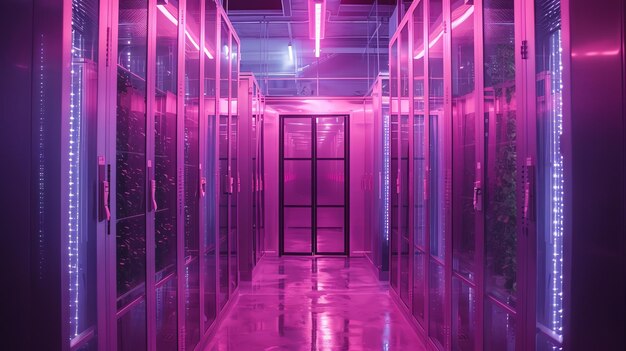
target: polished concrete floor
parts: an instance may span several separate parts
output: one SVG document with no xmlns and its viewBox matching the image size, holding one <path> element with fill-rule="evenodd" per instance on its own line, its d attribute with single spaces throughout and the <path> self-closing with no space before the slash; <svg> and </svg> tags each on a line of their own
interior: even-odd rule
<svg viewBox="0 0 626 351">
<path fill-rule="evenodd" d="M 365 258 L 355 258 L 267 257 L 260 261 L 250 287 L 242 286 L 239 299 L 220 326 L 206 350 L 213 351 L 265 351 L 292 350 L 297 351 L 334 350 L 407 350 L 416 351 L 425 349 L 422 342 L 388 294 L 388 287 L 377 280 Z"/>
</svg>

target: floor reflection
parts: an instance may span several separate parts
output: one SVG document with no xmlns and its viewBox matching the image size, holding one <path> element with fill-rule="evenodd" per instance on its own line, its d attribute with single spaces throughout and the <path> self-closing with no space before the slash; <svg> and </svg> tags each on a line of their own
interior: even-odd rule
<svg viewBox="0 0 626 351">
<path fill-rule="evenodd" d="M 377 281 L 365 259 L 293 257 L 282 258 L 266 257 L 259 264 L 251 286 L 242 291 L 239 300 L 222 324 L 211 343 L 205 350 L 212 351 L 246 351 L 261 350 L 265 351 L 292 350 L 296 351 L 377 350 L 425 350 L 421 341 L 388 295 L 386 286 Z"/>
</svg>

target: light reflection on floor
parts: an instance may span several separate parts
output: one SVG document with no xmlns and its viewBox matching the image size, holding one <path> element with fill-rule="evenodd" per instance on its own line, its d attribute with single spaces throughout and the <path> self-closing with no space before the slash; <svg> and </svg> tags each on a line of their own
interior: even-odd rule
<svg viewBox="0 0 626 351">
<path fill-rule="evenodd" d="M 224 321 L 206 351 L 246 351 L 261 350 L 265 351 L 292 350 L 298 351 L 375 350 L 406 350 L 417 351 L 425 349 L 421 341 L 388 295 L 386 286 L 377 281 L 365 259 L 290 257 L 285 258 L 267 257 L 260 262 L 251 286 L 242 291 L 238 302 Z"/>
</svg>

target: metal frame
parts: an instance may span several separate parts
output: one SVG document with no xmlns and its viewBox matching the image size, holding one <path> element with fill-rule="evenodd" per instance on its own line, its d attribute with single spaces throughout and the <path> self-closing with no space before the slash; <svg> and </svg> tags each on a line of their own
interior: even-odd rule
<svg viewBox="0 0 626 351">
<path fill-rule="evenodd" d="M 279 158 L 278 158 L 279 170 L 279 255 L 305 256 L 316 255 L 339 255 L 350 256 L 350 178 L 349 173 L 350 161 L 350 135 L 349 116 L 344 114 L 334 115 L 288 114 L 290 115 L 279 115 Z M 306 158 L 289 158 L 289 160 L 311 160 L 311 165 L 311 252 L 285 252 L 284 241 L 285 237 L 284 228 L 284 184 L 284 174 L 284 118 L 311 118 L 311 135 L 312 143 L 311 156 Z M 317 142 L 316 129 L 317 123 L 315 119 L 319 117 L 340 117 L 344 118 L 344 157 L 336 160 L 344 160 L 344 206 L 317 205 Z M 344 252 L 321 252 L 317 250 L 317 215 L 316 210 L 320 207 L 343 207 L 344 211 Z M 288 206 L 291 207 L 310 207 L 309 206 Z M 323 158 L 320 160 L 329 160 L 329 158 Z"/>
</svg>

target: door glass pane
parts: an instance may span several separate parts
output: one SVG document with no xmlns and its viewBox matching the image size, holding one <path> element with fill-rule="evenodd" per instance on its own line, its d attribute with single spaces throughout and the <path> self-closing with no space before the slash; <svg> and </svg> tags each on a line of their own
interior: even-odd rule
<svg viewBox="0 0 626 351">
<path fill-rule="evenodd" d="M 155 125 L 155 162 L 156 200 L 158 208 L 155 214 L 155 267 L 157 284 L 163 279 L 176 272 L 177 222 L 177 142 L 177 76 L 178 62 L 177 27 L 176 22 L 172 22 L 169 18 L 178 19 L 178 1 L 172 1 L 167 5 L 161 6 L 157 12 L 156 33 L 156 54 Z M 169 282 L 157 289 L 157 295 L 162 297 L 157 299 L 157 350 L 176 350 L 177 346 L 176 340 L 172 341 L 170 336 L 177 333 L 176 282 L 175 277 L 169 277 Z"/>
<path fill-rule="evenodd" d="M 142 300 L 121 316 L 118 317 L 117 324 L 117 350 L 147 350 L 147 343 L 146 330 L 147 326 L 146 321 L 146 304 L 145 299 Z"/>
<path fill-rule="evenodd" d="M 219 55 L 220 77 L 219 122 L 219 167 L 220 175 L 219 226 L 219 274 L 220 288 L 219 292 L 220 310 L 226 303 L 229 296 L 229 284 L 228 261 L 229 253 L 228 248 L 229 220 L 229 206 L 231 186 L 229 156 L 229 111 L 230 107 L 229 98 L 229 60 L 223 47 L 229 45 L 230 31 L 221 18 L 220 45 Z"/>
<path fill-rule="evenodd" d="M 316 156 L 319 158 L 343 158 L 345 150 L 345 125 L 344 127 L 345 117 L 341 116 L 342 117 L 317 117 L 316 132 L 317 143 Z"/>
<path fill-rule="evenodd" d="M 515 350 L 515 336 L 516 325 L 515 316 L 508 313 L 499 307 L 488 298 L 485 301 L 484 328 L 484 351 L 511 351 Z"/>
<path fill-rule="evenodd" d="M 317 160 L 317 205 L 343 205 L 345 200 L 345 175 L 344 170 L 345 160 Z"/>
<path fill-rule="evenodd" d="M 312 145 L 311 141 L 312 137 L 312 133 L 311 118 L 283 118 L 284 128 L 283 133 L 284 137 L 283 141 L 284 145 L 284 158 L 310 158 L 312 155 Z"/>
<path fill-rule="evenodd" d="M 307 160 L 284 160 L 283 167 L 284 197 L 284 205 L 312 205 L 311 188 L 311 161 Z"/>
<path fill-rule="evenodd" d="M 424 196 L 425 194 L 425 172 L 426 168 L 425 151 L 426 143 L 424 110 L 425 106 L 424 101 L 424 16 L 423 10 L 424 4 L 422 0 L 415 9 L 413 15 L 413 38 L 414 42 L 413 47 L 414 51 L 413 55 L 413 85 L 414 113 L 412 130 L 413 136 L 413 165 L 414 173 L 412 181 L 413 183 L 413 192 L 414 206 L 412 214 L 414 222 L 413 229 L 414 243 L 423 249 L 426 242 L 426 205 Z"/>
<path fill-rule="evenodd" d="M 117 68 L 116 169 L 116 238 L 117 278 L 117 305 L 118 309 L 138 300 L 117 322 L 118 350 L 146 350 L 146 317 L 145 290 L 146 268 L 146 108 L 147 14 L 147 0 L 119 0 L 118 64 Z"/>
<path fill-rule="evenodd" d="M 485 167 L 486 173 L 485 196 L 485 284 L 486 292 L 503 302 L 515 306 L 517 283 L 516 275 L 517 269 L 517 201 L 516 197 L 517 161 L 516 138 L 517 131 L 515 71 L 515 25 L 514 0 L 485 0 L 484 5 L 484 47 L 485 69 L 484 77 L 485 91 L 484 111 L 485 115 Z"/>
<path fill-rule="evenodd" d="M 342 253 L 346 250 L 344 249 L 345 231 L 345 225 L 344 208 L 324 207 L 326 208 L 317 208 L 317 252 L 330 253 Z"/>
<path fill-rule="evenodd" d="M 474 4 L 463 1 L 455 1 L 451 8 L 452 34 L 452 114 L 454 130 L 453 134 L 454 146 L 453 166 L 455 170 L 453 212 L 457 213 L 454 219 L 453 244 L 453 269 L 473 280 L 475 249 L 475 220 L 474 199 L 476 175 L 476 119 L 474 105 L 474 94 L 475 90 L 474 81 Z"/>
<path fill-rule="evenodd" d="M 397 291 L 399 282 L 398 278 L 399 256 L 399 252 L 398 207 L 398 186 L 399 146 L 399 109 L 398 88 L 399 84 L 398 69 L 398 43 L 397 41 L 392 44 L 390 55 L 390 95 L 391 99 L 390 138 L 390 170 L 391 174 L 390 179 L 390 189 L 391 193 L 390 200 L 390 255 L 390 283 Z"/>
<path fill-rule="evenodd" d="M 430 258 L 429 271 L 429 305 L 430 321 L 429 319 L 430 337 L 439 345 L 441 350 L 446 344 L 446 327 L 444 317 L 445 295 L 445 288 L 444 267 L 434 260 Z"/>
<path fill-rule="evenodd" d="M 414 263 L 413 274 L 413 297 L 412 312 L 417 321 L 423 326 L 425 313 L 425 296 L 426 262 L 426 253 L 416 248 L 414 251 L 413 265 Z"/>
<path fill-rule="evenodd" d="M 210 0 L 205 0 L 205 53 L 203 57 L 204 63 L 204 117 L 207 121 L 206 156 L 204 162 L 206 182 L 206 192 L 204 198 L 205 213 L 204 246 L 203 266 L 205 267 L 204 276 L 204 323 L 205 331 L 211 326 L 216 317 L 217 311 L 216 277 L 217 273 L 216 254 L 217 250 L 216 246 L 219 206 L 216 206 L 220 195 L 219 189 L 218 150 L 219 137 L 217 127 L 216 104 L 216 65 L 215 54 L 217 8 L 215 2 Z"/>
<path fill-rule="evenodd" d="M 237 157 L 238 153 L 238 116 L 234 114 L 231 117 L 231 138 L 230 142 L 231 148 L 231 174 L 234 179 L 233 192 L 231 195 L 230 203 L 231 205 L 229 223 L 230 227 L 229 232 L 229 243 L 230 267 L 229 269 L 230 275 L 231 293 L 238 285 L 238 260 L 237 256 L 238 240 L 238 196 L 240 185 L 240 177 L 238 167 L 238 161 Z M 237 94 L 235 90 L 234 94 Z"/>
<path fill-rule="evenodd" d="M 156 310 L 156 325 L 157 333 L 156 338 L 157 342 L 156 344 L 157 350 L 177 350 L 177 339 L 172 335 L 177 335 L 177 280 L 175 276 L 171 276 L 160 284 L 163 285 L 157 285 L 155 293 L 157 303 Z"/>
<path fill-rule="evenodd" d="M 564 203 L 564 170 L 561 142 L 563 130 L 563 53 L 561 27 L 561 1 L 535 0 L 535 15 L 537 94 L 536 108 L 537 114 L 537 130 L 535 131 L 537 140 L 537 186 L 536 190 L 537 256 L 537 299 L 536 304 L 537 322 L 559 336 L 563 336 L 563 265 L 564 223 L 563 219 Z M 537 344 L 542 344 L 540 335 Z"/>
<path fill-rule="evenodd" d="M 67 233 L 69 246 L 67 251 L 68 277 L 67 283 L 68 293 L 66 302 L 69 307 L 69 335 L 71 340 L 95 325 L 97 320 L 97 239 L 97 200 L 92 191 L 98 189 L 97 128 L 97 95 L 98 77 L 97 73 L 98 57 L 98 0 L 72 0 L 72 36 L 70 90 L 70 116 L 68 125 L 69 137 L 66 141 L 67 159 L 67 206 L 64 212 L 68 221 Z M 95 336 L 90 343 L 95 344 Z"/>
<path fill-rule="evenodd" d="M 185 230 L 186 291 L 185 302 L 186 338 L 185 345 L 187 349 L 192 349 L 199 342 L 199 323 L 200 319 L 199 310 L 199 244 L 200 240 L 199 225 L 199 138 L 200 130 L 199 126 L 200 72 L 200 50 L 198 45 L 200 36 L 200 0 L 189 0 L 186 5 L 185 40 L 185 78 L 184 155 L 185 212 L 184 224 Z"/>
<path fill-rule="evenodd" d="M 429 109 L 429 160 L 430 168 L 428 186 L 429 199 L 430 243 L 431 255 L 438 258 L 443 262 L 445 258 L 445 220 L 444 216 L 445 196 L 444 128 L 442 128 L 443 108 L 443 42 L 442 38 L 443 34 L 442 22 L 443 10 L 443 4 L 441 0 L 431 0 L 429 4 L 429 25 L 428 36 L 429 42 L 428 57 L 428 65 L 429 95 L 428 99 Z"/>
<path fill-rule="evenodd" d="M 462 351 L 475 349 L 475 340 L 477 312 L 476 309 L 476 293 L 475 289 L 453 276 L 452 281 L 452 345 L 452 350 Z"/>
<path fill-rule="evenodd" d="M 312 253 L 312 227 L 311 208 L 307 207 L 299 208 L 284 207 L 284 249 L 286 253 Z"/>
<path fill-rule="evenodd" d="M 399 109 L 400 117 L 400 149 L 399 153 L 400 159 L 399 165 L 400 193 L 399 199 L 400 203 L 399 211 L 400 249 L 400 274 L 399 295 L 406 305 L 409 306 L 409 275 L 410 257 L 409 210 L 409 177 L 410 153 L 409 134 L 411 131 L 409 111 L 409 80 L 413 78 L 409 76 L 409 37 L 408 24 L 401 31 L 400 35 L 399 58 L 400 56 L 399 71 L 400 75 L 399 79 L 400 91 Z"/>
</svg>

